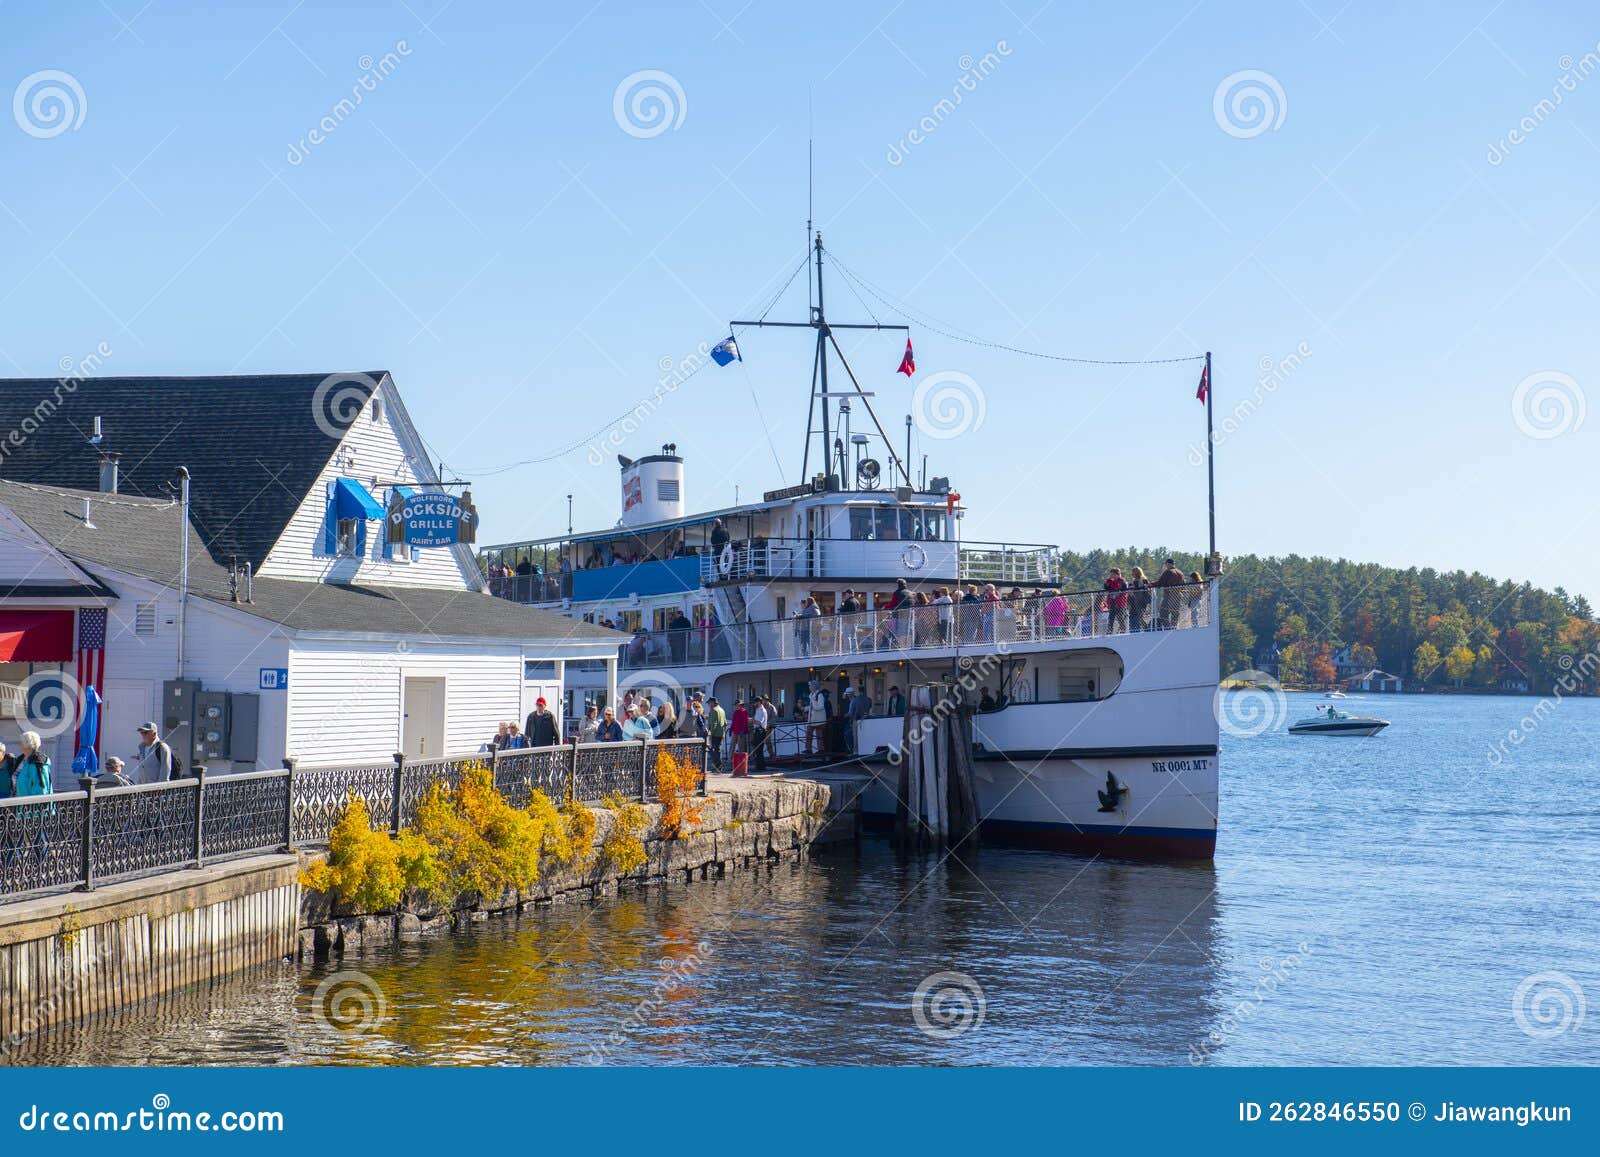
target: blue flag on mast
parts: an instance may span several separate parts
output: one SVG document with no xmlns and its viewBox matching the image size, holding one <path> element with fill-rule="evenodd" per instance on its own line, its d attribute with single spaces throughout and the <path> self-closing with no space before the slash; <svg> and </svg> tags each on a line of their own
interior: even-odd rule
<svg viewBox="0 0 1600 1157">
<path fill-rule="evenodd" d="M 743 361 L 734 338 L 730 335 L 711 349 L 710 356 L 715 363 L 720 366 L 725 366 L 736 360 Z"/>
</svg>

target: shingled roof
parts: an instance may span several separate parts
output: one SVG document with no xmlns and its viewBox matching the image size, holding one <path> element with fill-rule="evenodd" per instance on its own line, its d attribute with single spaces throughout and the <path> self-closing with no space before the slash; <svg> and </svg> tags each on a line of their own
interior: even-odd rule
<svg viewBox="0 0 1600 1157">
<path fill-rule="evenodd" d="M 191 471 L 191 520 L 210 559 L 225 566 L 234 558 L 259 568 L 374 389 L 388 377 L 382 370 L 359 373 L 184 377 L 97 377 L 82 379 L 0 379 L 0 478 L 48 486 L 92 490 L 98 487 L 101 451 L 119 452 L 119 492 L 158 500 L 174 495 L 179 465 Z M 89 444 L 96 416 L 101 419 L 103 440 L 98 447 Z"/>
<path fill-rule="evenodd" d="M 254 578 L 251 603 L 232 604 L 228 568 L 209 557 L 191 525 L 189 594 L 298 631 L 330 631 L 389 636 L 624 643 L 626 635 L 548 611 L 532 609 L 476 591 L 419 587 L 379 586 Z M 176 588 L 179 573 L 181 508 L 176 502 L 0 481 L 0 501 L 46 540 L 99 581 L 104 579 L 103 569 L 111 568 Z M 83 522 L 83 500 L 89 500 L 91 527 Z"/>
</svg>

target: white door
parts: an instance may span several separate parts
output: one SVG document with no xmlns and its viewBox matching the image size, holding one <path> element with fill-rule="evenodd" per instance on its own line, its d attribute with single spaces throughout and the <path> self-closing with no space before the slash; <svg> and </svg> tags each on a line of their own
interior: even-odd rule
<svg viewBox="0 0 1600 1157">
<path fill-rule="evenodd" d="M 556 715 L 557 734 L 562 735 L 564 703 L 562 683 L 554 681 L 526 681 L 523 685 L 522 717 L 517 721 L 521 727 L 528 716 L 534 709 L 537 699 L 541 697 L 546 699 L 547 709 Z"/>
<path fill-rule="evenodd" d="M 109 681 L 105 685 L 101 710 L 99 747 L 102 765 L 106 756 L 116 755 L 132 766 L 134 753 L 140 742 L 136 729 L 143 723 L 154 720 L 159 727 L 163 721 L 156 718 L 151 702 L 152 688 L 150 683 Z"/>
<path fill-rule="evenodd" d="M 405 676 L 403 682 L 403 706 L 402 751 L 409 758 L 438 758 L 444 755 L 444 724 L 445 680 L 441 677 L 415 677 Z"/>
</svg>

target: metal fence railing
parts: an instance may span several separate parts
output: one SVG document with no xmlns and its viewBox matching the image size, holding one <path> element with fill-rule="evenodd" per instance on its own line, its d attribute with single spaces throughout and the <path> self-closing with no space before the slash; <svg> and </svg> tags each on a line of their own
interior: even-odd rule
<svg viewBox="0 0 1600 1157">
<path fill-rule="evenodd" d="M 436 783 L 454 790 L 467 766 L 490 764 L 496 788 L 515 807 L 525 807 L 536 789 L 557 802 L 570 798 L 590 804 L 611 793 L 650 803 L 658 798 L 657 764 L 663 751 L 687 757 L 699 768 L 702 786 L 706 761 L 706 742 L 700 739 L 575 744 L 515 750 L 415 762 L 399 757 L 382 764 L 312 766 L 295 764 L 294 840 L 301 844 L 325 843 L 350 797 L 359 797 L 367 806 L 373 826 L 397 832 L 414 821 L 417 805 Z"/>
<path fill-rule="evenodd" d="M 90 785 L 78 792 L 0 799 L 0 902 L 65 888 L 88 890 L 101 884 L 253 854 L 325 843 L 351 797 L 365 802 L 375 828 L 397 831 L 414 821 L 418 804 L 435 784 L 456 789 L 466 768 L 489 763 L 497 790 L 515 807 L 526 807 L 536 789 L 557 802 L 570 798 L 590 804 L 612 793 L 643 802 L 657 801 L 659 762 L 665 752 L 693 761 L 703 791 L 707 757 L 705 739 L 563 745 L 420 761 L 398 758 L 375 764 L 311 766 L 290 759 L 283 770 L 207 776 L 201 767 L 188 777 L 161 784 L 103 788 Z"/>
<path fill-rule="evenodd" d="M 277 770 L 206 779 L 204 772 L 172 782 L 151 785 L 99 788 L 92 785 L 79 792 L 0 799 L 0 897 L 10 898 L 45 890 L 73 886 L 87 890 L 99 884 L 283 848 L 289 844 L 290 770 Z"/>
</svg>

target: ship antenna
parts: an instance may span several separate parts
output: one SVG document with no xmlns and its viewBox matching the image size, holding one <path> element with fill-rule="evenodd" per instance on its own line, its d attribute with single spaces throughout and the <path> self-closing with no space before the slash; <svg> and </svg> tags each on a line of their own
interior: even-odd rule
<svg viewBox="0 0 1600 1157">
<path fill-rule="evenodd" d="M 884 430 L 868 399 L 873 395 L 862 389 L 833 333 L 833 329 L 909 331 L 909 326 L 879 323 L 829 323 L 825 316 L 823 285 L 823 248 L 820 230 L 814 230 L 812 194 L 812 142 L 808 140 L 808 202 L 807 243 L 814 251 L 815 300 L 808 308 L 808 320 L 803 322 L 768 321 L 763 318 L 750 321 L 732 320 L 730 327 L 812 328 L 816 333 L 813 372 L 808 405 L 807 429 L 801 476 L 803 483 L 806 479 L 812 442 L 817 436 L 817 401 L 821 401 L 821 455 L 825 488 L 844 489 L 850 480 L 832 475 L 832 398 L 849 398 L 849 391 L 831 392 L 828 387 L 828 350 L 830 346 L 850 380 L 854 395 L 860 397 L 882 440 L 893 465 L 904 478 L 907 485 L 912 485 L 909 461 L 902 461 Z"/>
</svg>

